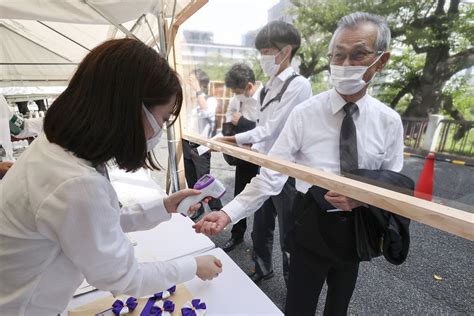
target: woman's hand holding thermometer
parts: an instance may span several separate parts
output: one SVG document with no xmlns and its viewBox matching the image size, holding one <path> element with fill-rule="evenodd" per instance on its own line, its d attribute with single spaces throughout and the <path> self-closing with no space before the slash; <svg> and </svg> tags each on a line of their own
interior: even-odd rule
<svg viewBox="0 0 474 316">
<path fill-rule="evenodd" d="M 202 201 L 208 197 L 216 198 L 220 198 L 227 191 L 221 182 L 210 175 L 204 175 L 198 180 L 194 186 L 194 189 L 201 191 L 199 194 L 189 196 L 185 198 L 181 201 L 177 207 L 176 211 L 183 214 L 187 215 L 190 208 L 194 205 Z"/>
</svg>

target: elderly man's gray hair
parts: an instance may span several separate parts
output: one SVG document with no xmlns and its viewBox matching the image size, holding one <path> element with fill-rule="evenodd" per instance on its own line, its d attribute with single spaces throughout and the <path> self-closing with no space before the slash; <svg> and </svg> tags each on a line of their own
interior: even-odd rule
<svg viewBox="0 0 474 316">
<path fill-rule="evenodd" d="M 353 28 L 361 24 L 370 23 L 376 26 L 378 34 L 376 39 L 375 46 L 376 51 L 386 51 L 389 46 L 391 38 L 391 33 L 387 23 L 385 19 L 381 16 L 364 12 L 356 12 L 347 15 L 343 17 L 338 21 L 337 28 L 332 37 L 329 46 L 329 51 L 331 54 L 333 47 L 333 43 L 335 39 L 339 32 L 343 29 L 349 28 Z"/>
</svg>

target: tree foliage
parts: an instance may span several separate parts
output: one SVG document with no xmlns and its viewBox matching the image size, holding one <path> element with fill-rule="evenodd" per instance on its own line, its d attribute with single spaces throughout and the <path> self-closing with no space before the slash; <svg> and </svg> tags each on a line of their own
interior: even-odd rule
<svg viewBox="0 0 474 316">
<path fill-rule="evenodd" d="M 422 1 L 402 0 L 326 0 L 293 0 L 297 17 L 295 24 L 302 34 L 303 43 L 299 55 L 302 63 L 300 69 L 302 74 L 311 78 L 329 68 L 326 56 L 328 44 L 332 33 L 337 28 L 337 21 L 343 16 L 352 12 L 363 11 L 378 14 L 386 17 L 392 31 L 392 59 L 384 74 L 384 83 L 377 89 L 382 100 L 407 116 L 425 117 L 430 113 L 444 112 L 462 119 L 467 112 L 461 113 L 461 109 L 455 111 L 464 101 L 457 91 L 450 88 L 449 82 L 454 79 L 459 72 L 474 66 L 474 49 L 471 45 L 474 41 L 474 6 L 457 0 L 426 0 Z M 473 94 L 467 82 L 462 87 L 468 96 Z"/>
</svg>

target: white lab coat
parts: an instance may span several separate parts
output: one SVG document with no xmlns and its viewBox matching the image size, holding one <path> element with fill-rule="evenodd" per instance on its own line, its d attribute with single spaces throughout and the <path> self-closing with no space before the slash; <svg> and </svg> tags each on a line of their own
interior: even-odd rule
<svg viewBox="0 0 474 316">
<path fill-rule="evenodd" d="M 161 199 L 120 209 L 115 191 L 107 179 L 94 168 L 90 162 L 78 158 L 58 145 L 50 143 L 43 133 L 31 145 L 8 172 L 0 184 L 0 315 L 52 315 L 60 313 L 65 309 L 74 292 L 84 279 L 97 288 L 110 291 L 115 295 L 124 293 L 135 296 L 149 295 L 193 278 L 196 272 L 195 258 L 187 257 L 166 262 L 138 263 L 134 256 L 134 249 L 123 232 L 149 229 L 170 218 Z M 161 247 L 158 240 L 155 247 Z"/>
</svg>

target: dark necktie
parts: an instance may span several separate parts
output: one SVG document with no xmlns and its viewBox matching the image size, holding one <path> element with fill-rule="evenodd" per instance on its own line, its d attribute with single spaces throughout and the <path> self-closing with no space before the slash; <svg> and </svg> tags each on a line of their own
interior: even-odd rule
<svg viewBox="0 0 474 316">
<path fill-rule="evenodd" d="M 345 116 L 341 125 L 340 140 L 340 164 L 341 174 L 345 173 L 358 168 L 358 162 L 357 139 L 357 133 L 353 118 L 353 114 L 357 112 L 358 108 L 356 104 L 351 102 L 344 105 L 343 110 L 344 108 Z"/>
</svg>

